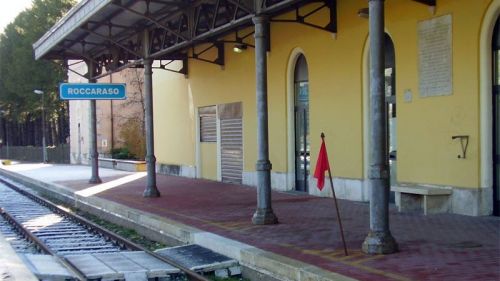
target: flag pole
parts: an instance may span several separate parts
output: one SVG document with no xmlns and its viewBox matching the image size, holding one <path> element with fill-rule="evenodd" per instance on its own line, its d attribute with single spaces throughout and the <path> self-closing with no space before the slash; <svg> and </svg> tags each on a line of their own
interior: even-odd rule
<svg viewBox="0 0 500 281">
<path fill-rule="evenodd" d="M 338 221 L 343 245 L 344 249 L 345 256 L 348 256 L 348 253 L 345 241 L 342 224 L 340 215 L 338 205 L 337 199 L 335 194 L 333 182 L 332 178 L 331 171 L 330 167 L 328 165 L 328 172 L 331 188 L 333 196 L 335 203 L 336 212 Z M 325 135 L 322 131 L 321 135 L 322 141 L 324 141 Z"/>
</svg>

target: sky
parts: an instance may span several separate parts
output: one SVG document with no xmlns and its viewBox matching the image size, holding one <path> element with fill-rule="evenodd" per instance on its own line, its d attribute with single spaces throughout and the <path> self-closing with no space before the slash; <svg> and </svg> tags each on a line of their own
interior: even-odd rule
<svg viewBox="0 0 500 281">
<path fill-rule="evenodd" d="M 0 0 L 0 32 L 3 33 L 4 28 L 15 19 L 18 14 L 27 8 L 31 7 L 32 0 Z"/>
</svg>

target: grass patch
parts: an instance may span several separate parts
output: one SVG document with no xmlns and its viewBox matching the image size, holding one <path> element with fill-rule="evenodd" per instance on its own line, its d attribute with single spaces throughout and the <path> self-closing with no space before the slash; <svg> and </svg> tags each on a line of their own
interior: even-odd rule
<svg viewBox="0 0 500 281">
<path fill-rule="evenodd" d="M 110 231 L 119 235 L 141 246 L 150 251 L 155 251 L 155 250 L 167 247 L 167 245 L 163 243 L 151 240 L 136 232 L 135 230 L 123 227 L 100 218 L 94 215 L 79 211 L 77 213 L 81 216 Z"/>
</svg>

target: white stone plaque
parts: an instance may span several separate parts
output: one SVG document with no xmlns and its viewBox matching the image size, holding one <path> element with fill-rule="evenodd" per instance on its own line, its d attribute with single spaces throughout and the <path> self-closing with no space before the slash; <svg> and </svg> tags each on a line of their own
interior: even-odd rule
<svg viewBox="0 0 500 281">
<path fill-rule="evenodd" d="M 418 41 L 419 63 L 419 91 L 421 97 L 451 95 L 453 90 L 452 85 L 452 15 L 445 15 L 433 19 L 422 21 L 418 23 Z"/>
</svg>

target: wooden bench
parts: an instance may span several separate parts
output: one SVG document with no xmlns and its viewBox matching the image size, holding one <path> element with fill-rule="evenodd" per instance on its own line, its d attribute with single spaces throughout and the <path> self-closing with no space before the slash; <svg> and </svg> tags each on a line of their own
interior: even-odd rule
<svg viewBox="0 0 500 281">
<path fill-rule="evenodd" d="M 449 212 L 450 208 L 450 195 L 452 194 L 452 190 L 443 188 L 423 186 L 392 186 L 390 190 L 395 192 L 395 199 L 399 212 L 423 212 L 423 215 Z"/>
</svg>

